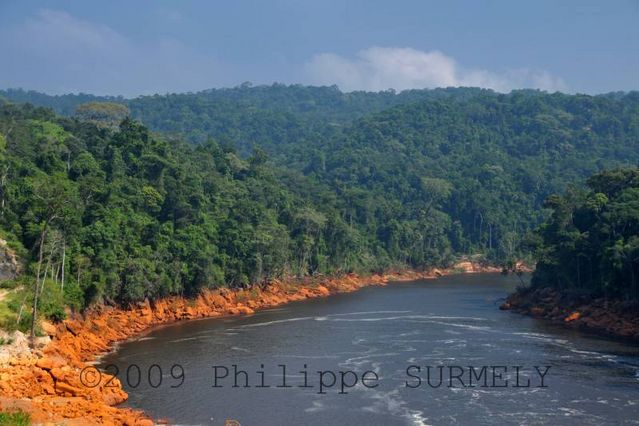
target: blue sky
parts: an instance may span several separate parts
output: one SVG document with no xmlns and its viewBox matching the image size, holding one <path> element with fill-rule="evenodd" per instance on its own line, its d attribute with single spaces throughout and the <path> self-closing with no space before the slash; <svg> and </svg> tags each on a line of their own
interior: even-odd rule
<svg viewBox="0 0 639 426">
<path fill-rule="evenodd" d="M 201 90 L 213 87 L 230 87 L 249 80 L 255 84 L 290 83 L 337 85 L 344 90 L 376 90 L 453 86 L 481 86 L 505 92 L 515 88 L 532 87 L 552 91 L 595 93 L 639 89 L 639 0 L 590 1 L 586 0 L 482 1 L 369 0 L 179 1 L 120 0 L 100 1 L 0 1 L 0 88 L 19 87 L 57 94 L 72 92 L 133 95 Z"/>
</svg>

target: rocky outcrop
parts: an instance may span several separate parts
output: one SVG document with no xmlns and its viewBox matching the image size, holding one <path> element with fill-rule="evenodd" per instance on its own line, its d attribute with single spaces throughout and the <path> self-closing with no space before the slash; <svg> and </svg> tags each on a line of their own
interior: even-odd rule
<svg viewBox="0 0 639 426">
<path fill-rule="evenodd" d="M 448 269 L 450 272 L 465 273 L 477 273 L 496 272 L 500 272 L 503 270 L 501 268 L 489 265 L 484 265 L 480 263 L 469 260 L 463 260 L 456 263 Z"/>
<path fill-rule="evenodd" d="M 229 315 L 248 315 L 259 309 L 269 308 L 289 302 L 355 291 L 367 285 L 384 285 L 390 281 L 404 281 L 435 277 L 460 271 L 454 268 L 424 272 L 408 271 L 363 277 L 351 274 L 336 278 L 307 279 L 302 281 L 273 282 L 262 288 L 256 286 L 246 290 L 221 289 L 204 291 L 194 299 L 172 297 L 152 302 L 148 301 L 125 309 L 99 305 L 81 315 L 77 315 L 57 325 L 44 324 L 43 330 L 50 335 L 51 343 L 41 350 L 23 352 L 0 364 L 0 410 L 21 409 L 30 413 L 33 422 L 81 425 L 139 425 L 154 424 L 141 411 L 114 407 L 128 398 L 117 379 L 103 373 L 97 384 L 91 381 L 91 387 L 86 386 L 87 378 L 81 379 L 82 372 L 95 357 L 109 350 L 117 342 L 139 335 L 153 326 L 191 319 Z M 472 272 L 495 270 L 472 266 Z"/>
<path fill-rule="evenodd" d="M 19 331 L 15 331 L 11 333 L 0 330 L 0 340 L 2 343 L 0 346 L 0 365 L 6 364 L 17 357 L 30 354 L 31 352 L 28 339 L 24 334 Z M 51 340 L 49 336 L 44 336 L 35 338 L 35 348 L 40 349 L 48 345 Z"/>
<path fill-rule="evenodd" d="M 563 323 L 571 327 L 583 329 L 618 337 L 639 341 L 639 302 L 632 303 L 620 300 L 613 300 L 570 295 L 549 287 L 527 288 L 510 295 L 500 308 L 541 318 L 546 318 L 554 321 Z"/>
<path fill-rule="evenodd" d="M 15 278 L 21 273 L 22 269 L 22 265 L 17 256 L 15 252 L 10 248 L 8 246 L 6 241 L 0 238 L 0 281 L 3 281 Z"/>
<path fill-rule="evenodd" d="M 532 273 L 535 269 L 528 264 L 523 261 L 517 261 L 515 264 L 513 272 L 518 273 L 518 272 L 523 273 Z"/>
</svg>

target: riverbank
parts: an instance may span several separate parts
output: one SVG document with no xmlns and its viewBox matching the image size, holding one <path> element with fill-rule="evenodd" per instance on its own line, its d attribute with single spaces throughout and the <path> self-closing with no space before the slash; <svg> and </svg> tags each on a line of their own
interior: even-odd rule
<svg viewBox="0 0 639 426">
<path fill-rule="evenodd" d="M 29 413 L 33 423 L 50 423 L 70 425 L 152 425 L 153 421 L 139 411 L 116 406 L 129 398 L 118 380 L 104 373 L 97 384 L 92 381 L 93 377 L 81 377 L 81 371 L 99 356 L 108 351 L 118 342 L 134 337 L 155 326 L 191 319 L 244 314 L 294 301 L 355 291 L 365 286 L 384 285 L 392 281 L 405 281 L 437 277 L 454 273 L 499 272 L 498 268 L 467 262 L 461 262 L 446 270 L 406 271 L 381 275 L 361 276 L 350 274 L 342 277 L 309 279 L 299 282 L 273 282 L 264 288 L 253 287 L 249 290 L 208 290 L 193 299 L 171 297 L 151 303 L 147 302 L 125 309 L 106 306 L 97 306 L 81 315 L 70 318 L 56 326 L 46 325 L 44 329 L 52 341 L 40 349 L 21 351 L 0 362 L 0 411 L 20 410 Z"/>
<path fill-rule="evenodd" d="M 631 303 L 619 300 L 608 300 L 601 298 L 577 297 L 568 295 L 550 287 L 528 288 L 520 290 L 510 295 L 500 309 L 509 310 L 539 318 L 543 318 L 562 323 L 572 327 L 598 333 L 639 342 L 639 306 L 635 303 Z"/>
</svg>

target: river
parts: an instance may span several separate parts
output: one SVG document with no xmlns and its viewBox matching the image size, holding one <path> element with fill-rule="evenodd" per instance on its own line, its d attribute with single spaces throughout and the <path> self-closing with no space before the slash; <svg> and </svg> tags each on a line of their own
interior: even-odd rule
<svg viewBox="0 0 639 426">
<path fill-rule="evenodd" d="M 394 283 L 384 287 L 369 287 L 353 293 L 295 303 L 243 317 L 231 317 L 184 322 L 156 329 L 137 339 L 121 344 L 117 351 L 103 358 L 100 366 L 113 373 L 116 369 L 130 397 L 127 405 L 144 410 L 152 417 L 183 425 L 224 425 L 228 419 L 230 425 L 424 425 L 473 424 L 477 425 L 562 424 L 639 424 L 639 346 L 579 332 L 552 323 L 497 309 L 500 302 L 518 283 L 517 277 L 492 274 L 450 276 L 434 280 Z"/>
</svg>

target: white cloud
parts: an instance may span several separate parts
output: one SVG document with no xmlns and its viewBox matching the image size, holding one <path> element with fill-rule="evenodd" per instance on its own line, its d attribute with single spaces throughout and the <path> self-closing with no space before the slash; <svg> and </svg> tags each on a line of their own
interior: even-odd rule
<svg viewBox="0 0 639 426">
<path fill-rule="evenodd" d="M 306 64 L 306 71 L 313 84 L 328 85 L 336 84 L 344 91 L 363 90 L 379 91 L 391 88 L 398 90 L 417 88 L 427 88 L 461 86 L 469 86 L 490 88 L 500 92 L 506 92 L 518 88 L 536 88 L 549 91 L 566 90 L 566 85 L 561 79 L 546 72 L 526 69 L 509 70 L 499 73 L 478 69 L 465 69 L 459 66 L 454 59 L 439 51 L 423 51 L 411 48 L 383 47 L 371 47 L 358 52 L 355 58 L 350 59 L 333 53 L 324 53 L 316 55 Z"/>
<path fill-rule="evenodd" d="M 80 18 L 63 11 L 43 9 L 32 16 L 13 25 L 0 28 L 0 49 L 3 59 L 0 68 L 0 88 L 21 87 L 56 94 L 75 92 L 134 96 L 140 94 L 193 91 L 224 85 L 233 85 L 248 79 L 265 82 L 268 67 L 248 69 L 239 65 L 218 60 L 200 49 L 208 47 L 194 48 L 172 37 L 160 37 L 139 39 L 120 32 L 110 26 Z M 317 54 L 303 66 L 302 80 L 315 84 L 338 85 L 344 90 L 375 90 L 457 86 L 480 86 L 505 91 L 521 87 L 539 88 L 551 91 L 566 89 L 564 82 L 544 71 L 510 70 L 498 73 L 479 69 L 463 69 L 454 59 L 439 51 L 422 51 L 410 48 L 382 47 L 372 47 L 360 51 L 353 59 L 332 53 Z M 169 9 L 159 9 L 155 12 L 166 21 L 181 21 L 183 16 Z M 289 69 L 300 70 L 293 64 Z M 281 76 L 281 68 L 276 74 Z"/>
<path fill-rule="evenodd" d="M 215 60 L 175 39 L 162 38 L 147 42 L 134 41 L 108 26 L 79 19 L 65 12 L 44 9 L 39 11 L 36 15 L 11 28 L 0 29 L 0 49 L 6 62 L 0 70 L 0 87 L 21 87 L 54 93 L 85 92 L 100 94 L 118 94 L 131 95 L 197 90 L 214 86 L 219 81 L 222 66 Z"/>
</svg>

